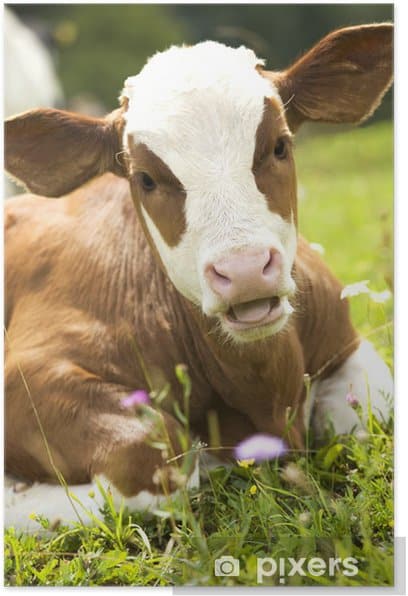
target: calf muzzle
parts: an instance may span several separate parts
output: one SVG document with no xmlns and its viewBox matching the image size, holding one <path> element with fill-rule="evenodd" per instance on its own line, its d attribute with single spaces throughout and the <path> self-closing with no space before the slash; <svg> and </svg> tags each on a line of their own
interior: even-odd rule
<svg viewBox="0 0 408 596">
<path fill-rule="evenodd" d="M 282 254 L 274 248 L 262 250 L 257 250 L 233 253 L 214 262 L 208 263 L 205 269 L 205 277 L 211 289 L 224 303 L 232 306 L 257 301 L 259 307 L 261 299 L 271 298 L 277 294 L 282 271 Z"/>
</svg>

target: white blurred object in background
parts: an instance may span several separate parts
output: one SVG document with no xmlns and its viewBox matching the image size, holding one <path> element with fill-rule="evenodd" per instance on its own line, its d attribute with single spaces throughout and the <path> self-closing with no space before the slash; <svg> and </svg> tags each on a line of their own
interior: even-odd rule
<svg viewBox="0 0 408 596">
<path fill-rule="evenodd" d="M 62 107 L 63 101 L 63 95 L 50 54 L 39 38 L 16 17 L 17 16 L 5 7 L 4 12 L 4 117 L 6 118 L 18 113 L 32 108 L 43 107 Z M 4 188 L 4 196 L 6 197 L 22 190 L 6 178 Z"/>
</svg>

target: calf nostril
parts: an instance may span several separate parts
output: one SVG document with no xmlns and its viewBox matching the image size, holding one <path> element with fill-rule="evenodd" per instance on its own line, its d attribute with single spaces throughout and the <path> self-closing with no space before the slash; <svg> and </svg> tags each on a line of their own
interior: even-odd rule
<svg viewBox="0 0 408 596">
<path fill-rule="evenodd" d="M 273 266 L 273 255 L 272 251 L 271 251 L 268 256 L 268 260 L 262 271 L 263 274 L 266 275 L 270 272 Z"/>
<path fill-rule="evenodd" d="M 219 286 L 223 286 L 225 287 L 230 285 L 231 284 L 231 280 L 225 273 L 221 273 L 214 265 L 211 265 L 207 270 L 207 275 L 209 279 L 217 285 Z"/>
<path fill-rule="evenodd" d="M 271 249 L 265 258 L 266 262 L 262 271 L 262 274 L 267 277 L 274 276 L 279 273 L 282 267 L 282 256 L 280 252 L 276 250 Z"/>
<path fill-rule="evenodd" d="M 267 261 L 263 269 L 263 275 L 267 275 L 272 272 L 274 268 L 275 254 L 272 250 L 268 252 Z"/>
</svg>

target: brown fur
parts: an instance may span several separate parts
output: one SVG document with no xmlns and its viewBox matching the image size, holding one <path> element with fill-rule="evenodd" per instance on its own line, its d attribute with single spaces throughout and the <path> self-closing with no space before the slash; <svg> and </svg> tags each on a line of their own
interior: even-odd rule
<svg viewBox="0 0 408 596">
<path fill-rule="evenodd" d="M 28 187 L 30 191 L 50 197 L 58 197 L 73 190 L 91 178 L 110 171 L 120 176 L 126 175 L 120 161 L 122 132 L 123 126 L 122 107 L 103 119 L 94 118 L 54 109 L 33 109 L 8 119 L 5 124 L 5 142 L 7 149 L 5 156 L 5 166 L 7 171 Z"/>
<path fill-rule="evenodd" d="M 296 178 L 291 138 L 282 108 L 275 98 L 265 99 L 265 106 L 263 118 L 257 130 L 255 151 L 252 170 L 259 191 L 267 197 L 269 207 L 272 212 L 280 214 L 285 219 L 291 222 L 292 216 L 297 224 L 297 209 Z M 274 154 L 274 148 L 280 137 L 285 142 L 287 154 L 285 158 L 281 160 L 276 158 Z"/>
<path fill-rule="evenodd" d="M 150 445 L 151 418 L 124 410 L 119 400 L 135 389 L 161 390 L 167 381 L 171 389 L 159 412 L 175 453 L 180 452 L 179 426 L 173 414 L 175 399 L 182 403 L 181 389 L 173 371 L 176 363 L 186 362 L 193 383 L 190 413 L 192 433 L 207 438 L 207 412 L 218 413 L 222 445 L 228 448 L 257 430 L 285 437 L 294 448 L 303 447 L 302 406 L 305 398 L 304 375 L 329 375 L 359 344 L 350 321 L 347 302 L 340 300 L 341 285 L 301 237 L 293 270 L 297 282 L 296 311 L 283 331 L 268 339 L 248 344 L 227 343 L 218 333 L 215 323 L 180 295 L 167 277 L 146 231 L 139 205 L 143 204 L 170 245 L 180 237 L 184 223 L 181 208 L 166 212 L 166 218 L 174 217 L 178 223 L 172 230 L 159 216 L 163 201 L 154 205 L 135 188 L 133 169 L 143 168 L 167 182 L 173 198 L 183 203 L 185 194 L 166 167 L 139 145 L 132 149 L 129 174 L 118 162 L 122 126 L 121 111 L 101 121 L 58 112 L 38 110 L 18 116 L 6 125 L 6 166 L 33 191 L 49 196 L 60 195 L 105 171 L 129 176 L 130 183 L 109 172 L 55 202 L 27 194 L 9 201 L 6 208 L 6 448 L 6 471 L 28 479 L 55 481 L 55 465 L 69 483 L 87 482 L 96 473 L 105 474 L 125 496 L 144 490 L 161 490 L 153 481 L 153 470 L 164 466 L 167 455 Z M 288 113 L 289 125 L 304 118 L 351 121 L 360 119 L 376 105 L 387 87 L 392 70 L 389 49 L 389 25 L 345 29 L 330 35 L 278 79 L 285 100 L 285 89 L 295 89 L 296 99 Z M 268 103 L 258 134 L 253 166 L 256 182 L 272 208 L 287 216 L 296 208 L 293 163 L 271 163 L 270 158 L 277 137 L 286 130 L 279 106 Z M 46 451 L 43 433 L 47 439 L 53 462 Z M 381 85 L 374 80 L 379 70 Z M 349 73 L 353 84 L 345 83 Z"/>
<path fill-rule="evenodd" d="M 301 240 L 296 266 L 301 307 L 295 320 L 284 332 L 260 343 L 243 347 L 223 344 L 210 332 L 213 322 L 204 319 L 175 289 L 158 266 L 136 218 L 127 181 L 106 175 L 55 203 L 28 195 L 8 201 L 7 212 L 13 222 L 7 233 L 7 306 L 8 318 L 6 370 L 7 403 L 6 414 L 6 466 L 9 471 L 32 479 L 53 480 L 53 475 L 23 379 L 27 383 L 51 447 L 55 461 L 69 483 L 85 482 L 94 471 L 101 471 L 129 494 L 152 485 L 146 479 L 142 462 L 158 465 L 161 455 L 145 445 L 146 431 L 134 417 L 120 408 L 119 399 L 135 389 L 149 388 L 137 356 L 141 353 L 154 389 L 161 389 L 165 380 L 171 383 L 171 399 L 163 406 L 167 413 L 167 426 L 178 427 L 172 416 L 172 399 L 182 399 L 173 366 L 182 361 L 188 365 L 194 387 L 191 404 L 191 425 L 201 436 L 206 437 L 206 410 L 219 408 L 221 420 L 240 419 L 236 433 L 229 428 L 223 445 L 229 446 L 256 430 L 282 435 L 286 424 L 287 406 L 299 411 L 291 435 L 292 444 L 302 446 L 301 404 L 303 397 L 303 372 L 313 374 L 333 356 L 338 354 L 337 365 L 356 347 L 355 334 L 349 321 L 347 304 L 339 299 L 340 287 L 316 254 Z M 130 459 L 121 466 L 134 466 L 135 474 L 124 473 L 119 479 L 118 457 L 128 449 Z"/>
<path fill-rule="evenodd" d="M 186 223 L 184 209 L 186 194 L 182 185 L 163 161 L 143 144 L 135 144 L 129 135 L 129 178 L 133 197 L 138 209 L 141 203 L 161 234 L 166 243 L 170 246 L 174 246 L 178 244 L 186 228 Z M 142 171 L 149 174 L 157 185 L 156 190 L 146 193 L 141 186 L 139 175 Z M 142 218 L 144 213 L 139 208 L 139 213 Z"/>
</svg>

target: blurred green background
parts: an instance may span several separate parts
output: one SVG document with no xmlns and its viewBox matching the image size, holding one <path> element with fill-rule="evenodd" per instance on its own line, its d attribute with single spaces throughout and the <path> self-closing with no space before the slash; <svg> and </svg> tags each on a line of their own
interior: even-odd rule
<svg viewBox="0 0 408 596">
<path fill-rule="evenodd" d="M 334 28 L 355 24 L 393 19 L 393 6 L 389 4 L 258 4 L 244 5 L 172 4 L 168 5 L 152 4 L 7 4 L 9 8 L 45 41 L 52 51 L 67 107 L 75 108 L 83 102 L 90 104 L 95 111 L 109 110 L 115 107 L 125 78 L 138 72 L 150 55 L 173 44 L 185 43 L 190 44 L 206 39 L 213 39 L 235 46 L 243 44 L 252 48 L 259 56 L 267 59 L 268 66 L 272 69 L 284 67 L 321 37 Z M 379 119 L 391 118 L 391 99 L 390 94 L 375 117 Z"/>
</svg>

